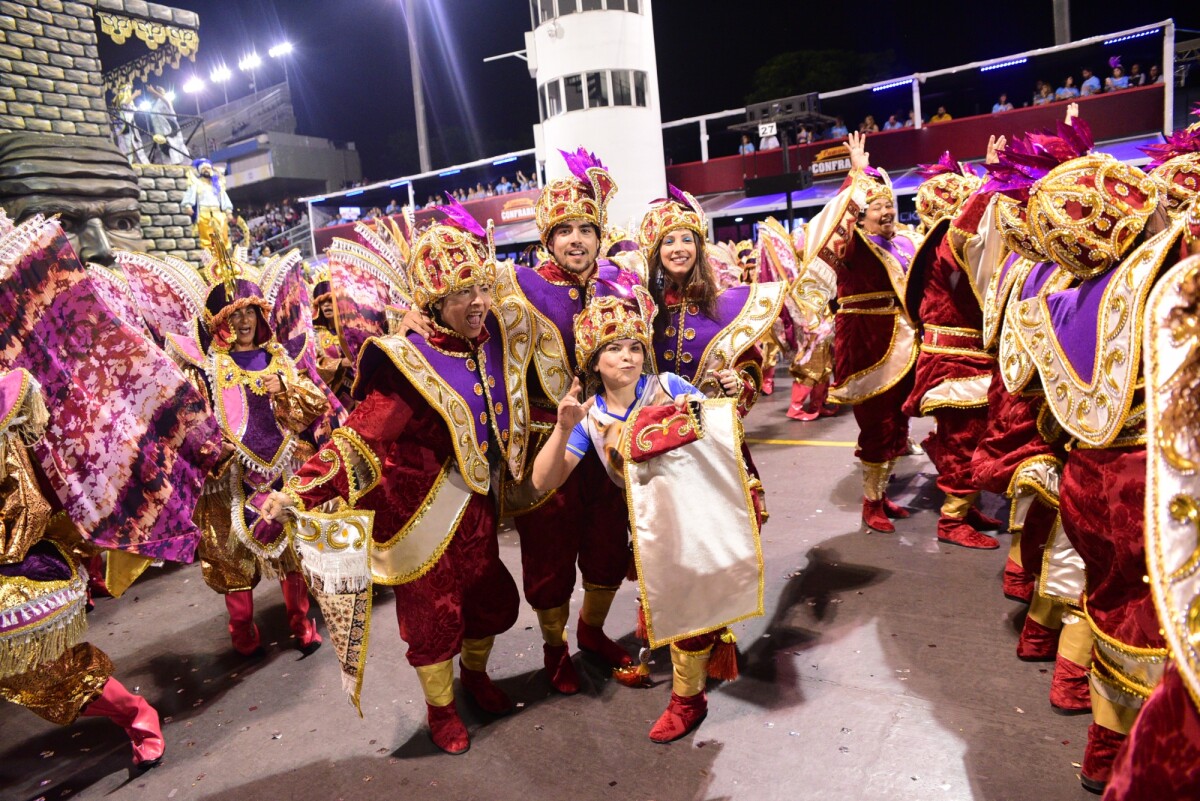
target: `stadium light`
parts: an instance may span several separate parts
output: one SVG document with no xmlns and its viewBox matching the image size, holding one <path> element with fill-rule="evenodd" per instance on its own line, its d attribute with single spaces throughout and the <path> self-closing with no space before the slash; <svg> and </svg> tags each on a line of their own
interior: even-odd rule
<svg viewBox="0 0 1200 801">
<path fill-rule="evenodd" d="M 274 46 L 269 49 L 268 53 L 271 58 L 280 58 L 293 52 L 293 45 L 289 42 L 285 41 Z"/>
<path fill-rule="evenodd" d="M 228 91 L 227 82 L 232 78 L 232 72 L 226 65 L 222 64 L 212 70 L 210 74 L 210 78 L 213 82 L 221 85 L 223 90 L 225 104 L 228 104 Z"/>
<path fill-rule="evenodd" d="M 262 60 L 255 51 L 242 58 L 238 63 L 238 66 L 241 71 L 248 71 L 252 73 L 256 69 L 261 66 Z"/>
<path fill-rule="evenodd" d="M 184 83 L 182 88 L 185 93 L 192 94 L 196 94 L 200 92 L 205 88 L 205 84 L 203 80 L 196 76 L 193 76 Z"/>
</svg>

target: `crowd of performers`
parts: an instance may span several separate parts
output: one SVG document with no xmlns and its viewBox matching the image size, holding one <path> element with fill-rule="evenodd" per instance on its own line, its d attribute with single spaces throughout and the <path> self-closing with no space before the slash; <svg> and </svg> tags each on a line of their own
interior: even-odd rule
<svg viewBox="0 0 1200 801">
<path fill-rule="evenodd" d="M 0 377 L 0 695 L 64 726 L 81 714 L 106 716 L 128 731 L 138 766 L 156 765 L 166 747 L 154 708 L 113 679 L 111 661 L 83 639 L 89 584 L 118 596 L 154 561 L 201 562 L 205 583 L 225 600 L 232 648 L 247 657 L 261 650 L 252 592 L 263 577 L 279 581 L 296 647 L 309 654 L 323 645 L 309 603 L 317 598 L 348 697 L 357 706 L 363 689 L 373 589 L 391 587 L 400 634 L 425 696 L 431 739 L 455 755 L 471 745 L 453 694 L 456 657 L 461 690 L 483 711 L 502 716 L 514 705 L 487 673 L 492 643 L 516 622 L 522 595 L 538 616 L 547 682 L 562 695 L 581 691 L 567 633 L 625 685 L 647 686 L 651 648 L 670 647 L 672 692 L 649 738 L 664 744 L 695 730 L 707 713 L 707 681 L 737 678 L 734 623 L 763 614 L 762 529 L 767 499 L 741 428 L 786 353 L 792 388 L 787 417 L 808 422 L 850 405 L 857 424 L 864 528 L 887 535 L 911 512 L 887 496 L 896 460 L 910 451 L 909 419 L 929 415 L 937 422 L 924 444 L 944 494 L 936 540 L 970 549 L 995 550 L 1003 523 L 977 508 L 983 490 L 1011 500 L 1003 594 L 1029 605 L 1016 656 L 1055 662 L 1049 702 L 1060 711 L 1093 715 L 1080 770 L 1083 786 L 1114 799 L 1197 797 L 1200 748 L 1200 478 L 1200 241 L 1200 123 L 1153 148 L 1146 171 L 1095 151 L 1088 126 L 1072 108 L 1058 130 L 990 140 L 982 176 L 947 155 L 922 169 L 917 230 L 899 225 L 889 176 L 871 165 L 865 136 L 849 136 L 851 170 L 836 198 L 795 233 L 767 220 L 756 243 L 712 244 L 700 204 L 672 186 L 628 236 L 606 219 L 616 181 L 586 150 L 564 153 L 570 177 L 549 182 L 535 206 L 542 256 L 534 269 L 496 261 L 492 232 L 454 202 L 430 225 L 384 218 L 334 242 L 313 287 L 294 252 L 251 267 L 242 249 L 215 248 L 203 266 L 120 250 L 106 264 L 83 263 L 55 218 L 0 216 L 0 302 L 6 319 Z M 510 518 L 520 538 L 520 585 L 499 557 L 498 528 Z M 638 620 L 609 621 L 613 598 L 627 578 L 638 586 Z M 609 635 L 634 626 L 645 647 L 631 655 Z M 584 600 L 573 618 L 570 598 L 581 579 Z"/>
</svg>

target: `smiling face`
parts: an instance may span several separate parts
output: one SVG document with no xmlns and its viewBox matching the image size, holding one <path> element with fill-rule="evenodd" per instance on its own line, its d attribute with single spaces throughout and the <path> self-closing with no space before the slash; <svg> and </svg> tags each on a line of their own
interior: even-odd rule
<svg viewBox="0 0 1200 801">
<path fill-rule="evenodd" d="M 659 251 L 659 257 L 662 268 L 672 283 L 681 286 L 686 285 L 689 277 L 697 262 L 698 247 L 696 234 L 689 229 L 680 228 L 670 231 L 663 238 Z"/>
<path fill-rule="evenodd" d="M 895 209 L 893 201 L 889 198 L 877 198 L 869 204 L 864 214 L 863 225 L 868 234 L 879 235 L 889 239 L 895 235 Z"/>
<path fill-rule="evenodd" d="M 594 223 L 581 220 L 573 220 L 555 226 L 549 239 L 549 249 L 556 262 L 567 271 L 585 278 L 595 266 L 600 246 L 599 233 Z"/>
<path fill-rule="evenodd" d="M 641 342 L 631 339 L 621 339 L 609 343 L 602 348 L 596 358 L 595 370 L 600 376 L 606 392 L 615 392 L 635 384 L 642 373 L 645 357 L 645 353 Z"/>
<path fill-rule="evenodd" d="M 442 324 L 450 328 L 466 339 L 475 340 L 482 332 L 486 316 L 492 306 L 492 294 L 490 285 L 477 284 L 452 293 L 438 302 L 435 307 L 439 312 Z"/>
<path fill-rule="evenodd" d="M 229 325 L 234 337 L 234 343 L 231 350 L 238 351 L 252 350 L 257 347 L 258 311 L 253 305 L 232 311 L 228 317 Z"/>
</svg>

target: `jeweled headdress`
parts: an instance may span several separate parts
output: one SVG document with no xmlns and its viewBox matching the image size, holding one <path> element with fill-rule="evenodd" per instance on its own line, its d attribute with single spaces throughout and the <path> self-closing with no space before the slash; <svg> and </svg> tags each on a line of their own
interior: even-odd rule
<svg viewBox="0 0 1200 801">
<path fill-rule="evenodd" d="M 1174 217 L 1183 212 L 1186 204 L 1200 192 L 1200 121 L 1184 129 L 1173 133 L 1165 143 L 1139 148 L 1153 159 L 1146 169 L 1151 176 L 1160 181 L 1160 187 L 1165 193 L 1168 213 Z M 1200 116 L 1200 103 L 1190 112 L 1195 116 Z"/>
<path fill-rule="evenodd" d="M 573 177 L 551 181 L 545 186 L 535 205 L 535 221 L 541 236 L 542 244 L 548 248 L 549 237 L 554 228 L 561 223 L 576 220 L 582 220 L 596 225 L 601 237 L 605 237 L 607 220 L 607 206 L 617 189 L 616 185 L 607 169 L 596 156 L 581 147 L 573 153 L 560 150 Z"/>
<path fill-rule="evenodd" d="M 273 336 L 270 326 L 271 308 L 265 298 L 265 293 L 255 278 L 255 270 L 239 258 L 242 252 L 240 248 L 226 260 L 212 259 L 207 268 L 215 279 L 206 298 L 203 319 L 206 327 L 213 338 L 213 347 L 226 351 L 232 346 L 235 336 L 229 324 L 229 318 L 236 311 L 250 307 L 258 308 L 259 324 L 256 334 L 256 344 L 266 343 Z"/>
<path fill-rule="evenodd" d="M 632 339 L 641 343 L 647 354 L 652 352 L 651 340 L 656 306 L 648 291 L 640 285 L 634 285 L 626 297 L 614 295 L 594 298 L 575 319 L 574 325 L 577 363 L 581 370 L 586 370 L 593 356 L 608 343 L 623 339 Z"/>
<path fill-rule="evenodd" d="M 1035 184 L 1059 165 L 1090 153 L 1094 143 L 1090 128 L 1082 119 L 1075 118 L 1070 126 L 1060 122 L 1056 134 L 1045 132 L 1033 132 L 1017 137 L 1001 152 L 997 163 L 984 165 L 989 177 L 980 191 L 997 193 L 996 212 L 997 226 L 1005 246 L 1020 256 L 1036 262 L 1049 261 L 1050 257 L 1028 225 L 1028 200 Z"/>
<path fill-rule="evenodd" d="M 923 179 L 916 193 L 916 210 L 927 231 L 931 230 L 941 219 L 954 217 L 968 197 L 982 185 L 981 179 L 967 166 L 954 160 L 949 151 L 945 151 L 937 163 L 920 165 L 920 173 Z"/>
<path fill-rule="evenodd" d="M 1132 245 L 1157 207 L 1159 196 L 1159 185 L 1143 171 L 1119 161 L 1110 155 L 1095 153 L 1063 163 L 1037 182 L 1031 191 L 1028 209 L 1028 225 L 1043 251 L 1065 270 L 1082 279 L 1101 275 L 1116 265 Z"/>
<path fill-rule="evenodd" d="M 683 191 L 672 185 L 668 185 L 668 197 L 653 201 L 643 218 L 638 233 L 638 244 L 648 257 L 658 249 L 667 233 L 679 229 L 686 229 L 695 233 L 702 241 L 707 240 L 708 230 L 708 222 L 698 201 L 689 193 Z"/>
<path fill-rule="evenodd" d="M 485 229 L 456 201 L 451 198 L 448 205 L 436 207 L 446 216 L 446 220 L 435 223 L 421 232 L 412 246 L 408 272 L 408 278 L 415 308 L 426 309 L 435 302 L 454 292 L 477 285 L 494 283 L 496 266 L 492 223 Z"/>
</svg>

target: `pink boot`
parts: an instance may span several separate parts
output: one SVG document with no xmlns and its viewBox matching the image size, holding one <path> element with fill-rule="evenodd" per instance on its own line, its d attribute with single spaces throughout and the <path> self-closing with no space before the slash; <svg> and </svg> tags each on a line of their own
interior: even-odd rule
<svg viewBox="0 0 1200 801">
<path fill-rule="evenodd" d="M 307 617 L 310 605 L 307 586 L 303 577 L 299 572 L 287 573 L 281 583 L 290 628 L 297 640 L 299 650 L 307 655 L 318 649 L 322 643 L 315 621 Z"/>
<path fill-rule="evenodd" d="M 806 412 L 804 408 L 805 402 L 810 397 L 812 390 L 810 386 L 793 381 L 792 386 L 791 403 L 786 414 L 787 418 L 803 421 L 811 421 L 816 419 L 819 411 Z"/>
<path fill-rule="evenodd" d="M 228 592 L 224 597 L 229 617 L 228 628 L 235 651 L 243 656 L 252 656 L 259 652 L 261 644 L 259 631 L 253 620 L 253 601 L 252 590 Z"/>
<path fill-rule="evenodd" d="M 123 728 L 131 741 L 134 757 L 134 763 L 140 770 L 147 770 L 160 764 L 165 748 L 158 713 L 143 697 L 130 693 L 115 677 L 110 677 L 105 684 L 101 695 L 86 706 L 81 714 L 88 717 L 105 717 Z"/>
<path fill-rule="evenodd" d="M 773 366 L 763 370 L 763 378 L 761 386 L 761 391 L 763 395 L 769 395 L 773 393 L 774 389 L 774 385 L 775 367 Z"/>
<path fill-rule="evenodd" d="M 839 409 L 838 405 L 825 403 L 829 392 L 829 381 L 827 380 L 822 382 L 813 388 L 812 394 L 810 402 L 810 407 L 822 417 L 830 417 L 834 416 L 838 413 Z"/>
</svg>

